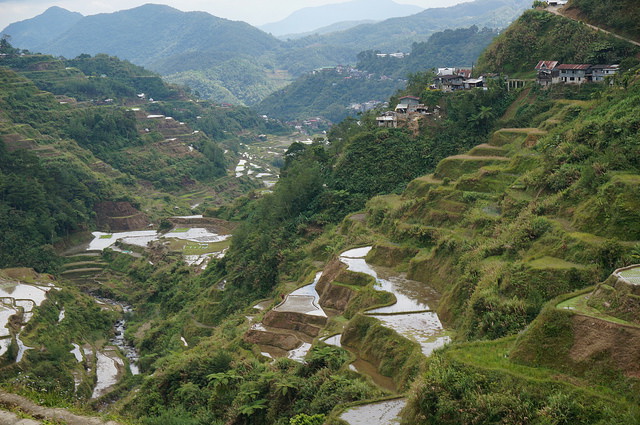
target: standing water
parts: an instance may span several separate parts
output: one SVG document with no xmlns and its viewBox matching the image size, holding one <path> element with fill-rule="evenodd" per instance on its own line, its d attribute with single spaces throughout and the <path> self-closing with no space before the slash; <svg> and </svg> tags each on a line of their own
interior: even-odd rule
<svg viewBox="0 0 640 425">
<path fill-rule="evenodd" d="M 406 399 L 396 399 L 387 401 L 369 404 L 355 407 L 343 413 L 339 418 L 353 425 L 386 425 L 399 424 L 399 414 L 406 404 Z"/>
<path fill-rule="evenodd" d="M 389 306 L 368 310 L 366 314 L 379 320 L 384 326 L 394 330 L 399 334 L 418 343 L 424 355 L 428 356 L 435 349 L 444 345 L 450 341 L 436 313 L 432 311 L 431 305 L 435 305 L 439 299 L 437 292 L 422 283 L 410 280 L 403 276 L 381 267 L 374 267 L 366 262 L 365 257 L 371 251 L 372 247 L 366 247 L 346 251 L 340 257 L 340 261 L 347 265 L 348 270 L 367 274 L 373 277 L 376 282 L 374 289 L 393 293 L 396 298 L 397 302 Z M 388 425 L 400 423 L 399 414 L 406 404 L 406 399 L 398 399 L 353 407 L 339 417 L 350 425 Z"/>
<path fill-rule="evenodd" d="M 390 306 L 369 310 L 366 314 L 376 318 L 386 326 L 409 339 L 417 342 L 421 347 L 423 354 L 430 355 L 433 350 L 442 346 L 449 342 L 450 338 L 446 335 L 442 325 L 436 313 L 431 310 L 430 305 L 437 303 L 439 297 L 436 291 L 420 282 L 407 279 L 403 276 L 394 275 L 391 271 L 380 267 L 371 266 L 364 258 L 373 247 L 366 247 L 346 251 L 340 257 L 341 262 L 347 265 L 348 270 L 367 274 L 373 277 L 376 281 L 374 289 L 393 293 L 396 298 L 397 302 Z"/>
</svg>

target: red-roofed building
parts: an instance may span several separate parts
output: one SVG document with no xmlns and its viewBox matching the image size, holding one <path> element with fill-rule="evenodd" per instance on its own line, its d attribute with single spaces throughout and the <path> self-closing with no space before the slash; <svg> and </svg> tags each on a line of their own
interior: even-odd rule
<svg viewBox="0 0 640 425">
<path fill-rule="evenodd" d="M 537 70 L 551 70 L 555 69 L 558 65 L 559 61 L 539 61 L 535 68 Z"/>
</svg>

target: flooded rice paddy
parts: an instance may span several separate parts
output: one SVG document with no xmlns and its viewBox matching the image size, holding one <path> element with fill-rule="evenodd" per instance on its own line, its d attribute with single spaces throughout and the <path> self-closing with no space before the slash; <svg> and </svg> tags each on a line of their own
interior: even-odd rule
<svg viewBox="0 0 640 425">
<path fill-rule="evenodd" d="M 450 341 L 436 313 L 432 311 L 430 305 L 435 305 L 439 299 L 438 293 L 422 283 L 408 279 L 403 275 L 384 268 L 371 265 L 364 259 L 373 247 L 365 247 L 346 251 L 340 256 L 340 260 L 347 266 L 348 270 L 367 274 L 373 277 L 376 281 L 375 289 L 392 293 L 396 298 L 397 302 L 392 305 L 367 311 L 366 314 L 380 320 L 385 326 L 418 343 L 421 347 L 423 354 L 428 355 L 435 349 L 443 346 Z"/>
<path fill-rule="evenodd" d="M 339 418 L 353 425 L 388 425 L 399 424 L 399 414 L 406 404 L 406 399 L 396 399 L 354 407 L 343 413 Z"/>
</svg>

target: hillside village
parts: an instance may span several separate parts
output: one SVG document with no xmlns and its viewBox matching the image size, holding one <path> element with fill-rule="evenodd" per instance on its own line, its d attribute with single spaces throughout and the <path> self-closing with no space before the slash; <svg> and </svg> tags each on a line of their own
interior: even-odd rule
<svg viewBox="0 0 640 425">
<path fill-rule="evenodd" d="M 557 84 L 581 85 L 582 84 L 611 82 L 621 66 L 617 64 L 608 65 L 604 64 L 562 64 L 557 61 L 549 61 L 541 60 L 535 67 L 536 79 L 514 79 L 504 78 L 509 87 L 522 88 L 525 84 L 534 82 L 544 87 Z M 415 96 L 405 96 L 400 98 L 394 110 L 384 112 L 375 119 L 379 127 L 396 128 L 406 126 L 409 122 L 416 121 L 426 117 L 438 118 L 440 108 L 437 106 L 430 108 L 420 102 L 420 98 Z M 478 89 L 487 90 L 487 80 L 501 78 L 495 74 L 484 74 L 472 79 L 472 69 L 462 68 L 446 67 L 438 69 L 429 90 L 440 91 L 444 93 L 451 93 L 456 91 Z"/>
</svg>

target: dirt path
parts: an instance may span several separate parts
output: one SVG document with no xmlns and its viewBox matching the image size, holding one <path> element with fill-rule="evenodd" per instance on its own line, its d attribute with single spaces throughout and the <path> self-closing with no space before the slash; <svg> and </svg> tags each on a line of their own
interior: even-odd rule
<svg viewBox="0 0 640 425">
<path fill-rule="evenodd" d="M 597 31 L 600 31 L 604 33 L 638 46 L 640 46 L 640 42 L 635 41 L 631 39 L 621 36 L 612 32 L 596 26 L 587 23 L 567 13 L 563 10 L 563 6 L 550 6 L 545 9 L 554 14 L 583 23 L 585 25 Z"/>
<path fill-rule="evenodd" d="M 20 410 L 38 419 L 45 419 L 62 421 L 68 425 L 120 425 L 114 421 L 105 421 L 99 418 L 78 415 L 61 408 L 48 408 L 37 405 L 27 398 L 0 390 L 0 405 L 16 406 Z M 41 422 L 28 419 L 22 419 L 10 412 L 0 411 L 0 423 L 12 425 L 29 425 L 40 424 Z"/>
</svg>

